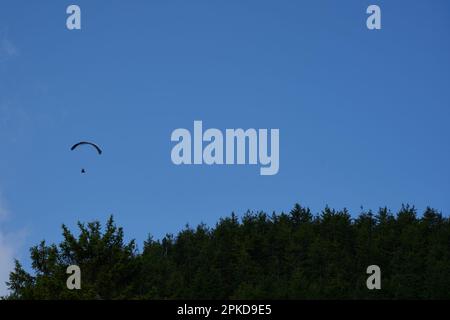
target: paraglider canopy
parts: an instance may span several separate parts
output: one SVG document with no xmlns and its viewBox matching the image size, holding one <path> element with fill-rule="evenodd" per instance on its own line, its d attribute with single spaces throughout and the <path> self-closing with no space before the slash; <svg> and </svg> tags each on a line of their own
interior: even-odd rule
<svg viewBox="0 0 450 320">
<path fill-rule="evenodd" d="M 95 148 L 99 155 L 102 154 L 102 150 L 95 144 L 90 142 L 82 141 L 80 142 L 79 142 L 72 146 L 71 149 L 72 151 L 81 145 L 89 145 Z"/>
</svg>

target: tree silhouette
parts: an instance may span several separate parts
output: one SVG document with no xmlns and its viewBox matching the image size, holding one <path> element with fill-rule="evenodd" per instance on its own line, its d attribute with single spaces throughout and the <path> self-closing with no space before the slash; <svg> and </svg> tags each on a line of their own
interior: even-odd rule
<svg viewBox="0 0 450 320">
<path fill-rule="evenodd" d="M 18 261 L 8 283 L 11 293 L 7 299 L 386 299 L 450 299 L 450 220 L 434 209 L 429 208 L 418 218 L 415 207 L 403 206 L 395 216 L 385 207 L 375 213 L 362 211 L 354 220 L 347 210 L 336 210 L 326 207 L 319 215 L 313 215 L 310 210 L 297 204 L 289 214 L 284 213 L 268 215 L 263 212 L 248 212 L 239 219 L 235 214 L 219 220 L 212 229 L 201 223 L 195 229 L 187 226 L 175 236 L 167 235 L 160 241 L 149 236 L 140 253 L 134 241 L 125 244 L 123 230 L 116 226 L 112 217 L 107 222 L 103 231 L 99 222 L 84 224 L 78 223 L 79 233 L 76 237 L 63 225 L 63 241 L 57 245 L 47 245 L 44 241 L 30 249 L 33 274 L 26 273 Z M 382 273 L 382 290 L 368 290 L 366 286 L 366 268 L 370 265 L 379 265 Z M 68 290 L 66 268 L 74 263 L 82 269 L 82 290 Z"/>
</svg>

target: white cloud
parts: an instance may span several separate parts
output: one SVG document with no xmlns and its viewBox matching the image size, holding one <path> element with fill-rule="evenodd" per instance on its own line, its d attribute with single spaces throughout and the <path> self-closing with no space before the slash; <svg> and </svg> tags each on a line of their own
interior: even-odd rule
<svg viewBox="0 0 450 320">
<path fill-rule="evenodd" d="M 18 51 L 14 44 L 8 39 L 7 38 L 3 38 L 1 42 L 1 46 L 0 46 L 2 54 L 9 57 L 16 56 L 18 53 Z"/>
<path fill-rule="evenodd" d="M 6 32 L 0 30 L 0 62 L 5 62 L 10 59 L 19 55 L 19 51 L 15 44 L 6 36 Z"/>
<path fill-rule="evenodd" d="M 14 266 L 14 255 L 16 250 L 15 245 L 10 243 L 10 237 L 6 234 L 0 231 L 0 296 L 3 296 L 7 294 L 7 288 L 6 283 L 9 279 L 9 273 L 13 270 Z"/>
<path fill-rule="evenodd" d="M 14 266 L 14 259 L 17 255 L 19 245 L 22 241 L 21 240 L 23 237 L 23 232 L 16 233 L 12 233 L 6 232 L 2 229 L 2 225 L 6 220 L 9 216 L 9 213 L 5 206 L 3 199 L 0 194 L 0 296 L 4 296 L 8 293 L 6 283 L 9 279 L 9 273 L 13 270 Z"/>
<path fill-rule="evenodd" d="M 5 200 L 4 200 L 2 195 L 0 191 L 0 223 L 4 222 L 8 216 L 8 210 L 6 208 L 5 204 Z"/>
</svg>

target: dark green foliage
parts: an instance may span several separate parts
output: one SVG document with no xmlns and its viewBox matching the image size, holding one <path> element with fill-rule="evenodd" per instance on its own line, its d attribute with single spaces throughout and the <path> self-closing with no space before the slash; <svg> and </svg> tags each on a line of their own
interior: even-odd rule
<svg viewBox="0 0 450 320">
<path fill-rule="evenodd" d="M 240 220 L 234 215 L 220 220 L 213 229 L 201 224 L 193 230 L 188 226 L 175 237 L 168 235 L 161 240 L 148 239 L 144 244 L 142 252 L 138 252 L 134 242 L 124 243 L 122 229 L 115 226 L 111 217 L 103 233 L 99 223 L 79 224 L 80 233 L 77 238 L 63 225 L 63 241 L 58 246 L 42 243 L 30 249 L 34 276 L 25 272 L 18 262 L 8 284 L 11 291 L 10 299 L 262 299 L 403 299 L 450 299 L 450 220 L 429 207 L 422 217 L 418 217 L 414 208 L 404 205 L 395 217 L 384 207 L 376 213 L 363 212 L 354 220 L 346 210 L 338 211 L 326 207 L 318 216 L 313 216 L 309 209 L 296 205 L 289 214 L 246 213 Z M 66 267 L 72 264 L 78 264 L 82 271 L 82 289 L 70 291 L 66 287 Z M 374 264 L 380 266 L 382 273 L 382 290 L 368 290 L 366 286 L 366 267 Z"/>
</svg>

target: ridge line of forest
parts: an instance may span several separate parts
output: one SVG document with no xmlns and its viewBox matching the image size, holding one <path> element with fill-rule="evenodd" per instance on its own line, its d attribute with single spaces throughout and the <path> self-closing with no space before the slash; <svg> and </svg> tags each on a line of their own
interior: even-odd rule
<svg viewBox="0 0 450 320">
<path fill-rule="evenodd" d="M 112 215 L 102 229 L 100 222 L 78 223 L 79 233 L 77 237 L 63 224 L 63 242 L 49 245 L 44 241 L 30 249 L 33 274 L 26 272 L 18 261 L 8 283 L 11 293 L 5 299 L 446 299 L 450 298 L 450 219 L 434 209 L 428 207 L 419 218 L 414 207 L 405 204 L 395 215 L 386 208 L 381 208 L 375 213 L 367 211 L 353 219 L 347 210 L 336 210 L 326 207 L 319 215 L 313 215 L 310 210 L 297 204 L 289 213 L 267 215 L 263 212 L 254 213 L 248 212 L 240 219 L 234 214 L 221 219 L 211 229 L 202 223 L 193 228 L 187 226 L 175 236 L 169 234 L 160 240 L 154 240 L 150 235 L 144 243 L 142 251 L 138 251 L 135 240 L 125 243 L 123 229 L 116 226 Z M 82 290 L 68 290 L 66 286 L 66 267 L 75 263 L 82 271 Z M 366 267 L 377 264 L 381 269 L 382 290 L 368 290 L 366 286 Z"/>
</svg>

